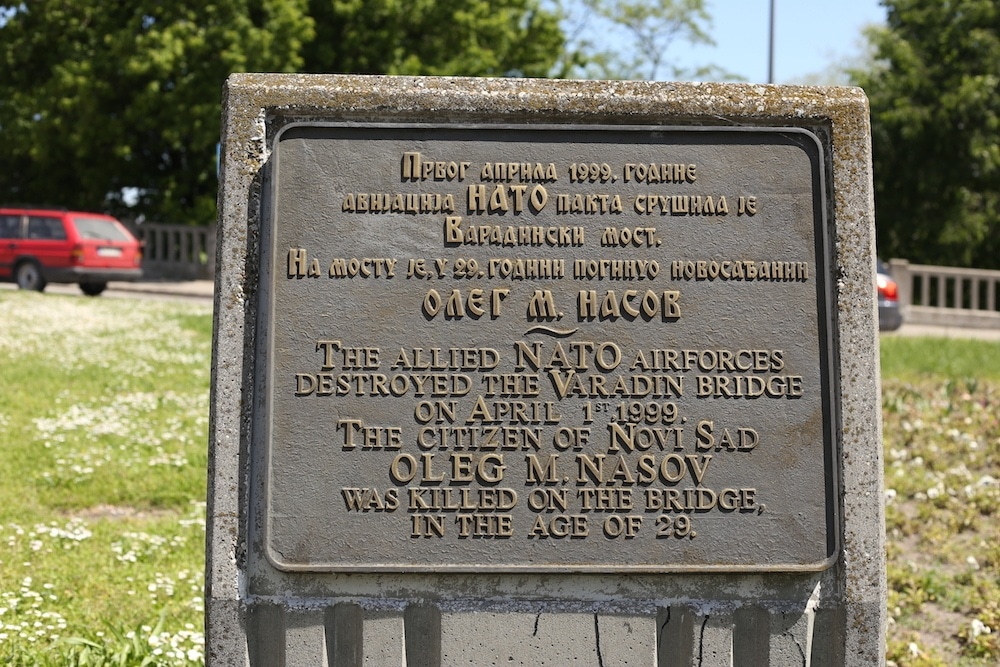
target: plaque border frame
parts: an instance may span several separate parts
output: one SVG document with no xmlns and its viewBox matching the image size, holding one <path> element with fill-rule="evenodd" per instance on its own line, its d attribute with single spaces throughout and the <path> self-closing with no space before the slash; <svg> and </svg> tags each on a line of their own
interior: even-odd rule
<svg viewBox="0 0 1000 667">
<path fill-rule="evenodd" d="M 267 222 L 275 220 L 274 171 L 279 168 L 278 145 L 284 133 L 299 128 L 488 131 L 521 130 L 555 132 L 655 132 L 672 133 L 795 134 L 809 139 L 815 146 L 816 172 L 812 176 L 813 243 L 816 255 L 817 297 L 814 302 L 819 330 L 819 372 L 823 383 L 821 399 L 824 438 L 826 557 L 818 562 L 798 564 L 663 564 L 651 565 L 533 564 L 488 565 L 473 563 L 410 564 L 406 563 L 344 564 L 302 564 L 282 562 L 271 550 L 269 500 L 271 443 L 273 436 L 270 381 L 273 377 L 273 346 L 269 334 L 274 325 L 274 290 L 264 289 L 267 299 L 260 299 L 256 328 L 257 358 L 265 360 L 256 379 L 255 393 L 260 397 L 257 409 L 264 409 L 263 427 L 254 428 L 252 464 L 264 459 L 262 474 L 253 474 L 249 497 L 251 524 L 260 526 L 260 541 L 266 561 L 277 570 L 288 573 L 369 573 L 453 573 L 540 574 L 563 573 L 620 575 L 656 573 L 671 574 L 812 573 L 826 571 L 838 562 L 841 553 L 842 505 L 839 500 L 843 485 L 838 462 L 843 450 L 837 427 L 841 418 L 836 397 L 840 395 L 832 313 L 836 300 L 831 272 L 833 260 L 827 189 L 831 186 L 832 177 L 825 142 L 811 127 L 768 125 L 718 125 L 570 123 L 512 122 L 506 118 L 491 122 L 433 122 L 290 120 L 283 122 L 275 116 L 277 129 L 267 138 L 271 159 L 264 167 L 259 275 L 261 284 L 273 285 L 272 269 L 278 257 L 273 230 Z"/>
</svg>

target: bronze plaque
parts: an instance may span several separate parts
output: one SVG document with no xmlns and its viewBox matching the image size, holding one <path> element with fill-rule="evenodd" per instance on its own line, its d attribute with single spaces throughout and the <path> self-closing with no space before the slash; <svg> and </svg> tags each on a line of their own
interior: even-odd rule
<svg viewBox="0 0 1000 667">
<path fill-rule="evenodd" d="M 821 139 L 802 129 L 297 124 L 278 133 L 266 181 L 262 252 L 261 373 L 258 473 L 264 481 L 264 543 L 273 566 L 287 571 L 798 571 L 828 568 L 838 550 L 830 311 L 832 283 L 827 250 L 826 169 Z"/>
</svg>

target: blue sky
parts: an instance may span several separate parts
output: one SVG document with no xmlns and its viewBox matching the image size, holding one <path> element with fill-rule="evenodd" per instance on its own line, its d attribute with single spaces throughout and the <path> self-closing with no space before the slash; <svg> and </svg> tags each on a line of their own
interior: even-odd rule
<svg viewBox="0 0 1000 667">
<path fill-rule="evenodd" d="M 775 54 L 774 71 L 776 83 L 798 83 L 811 74 L 821 73 L 833 64 L 844 61 L 861 52 L 861 31 L 866 24 L 885 22 L 885 8 L 876 0 L 775 0 Z M 705 0 L 713 23 L 711 33 L 716 43 L 715 47 L 675 45 L 668 50 L 666 61 L 689 67 L 713 64 L 755 83 L 766 83 L 768 63 L 769 0 Z"/>
</svg>

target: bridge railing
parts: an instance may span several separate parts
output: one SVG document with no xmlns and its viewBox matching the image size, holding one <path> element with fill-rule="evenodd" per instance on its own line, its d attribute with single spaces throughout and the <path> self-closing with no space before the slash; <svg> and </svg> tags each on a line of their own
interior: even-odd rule
<svg viewBox="0 0 1000 667">
<path fill-rule="evenodd" d="M 215 227 L 200 227 L 144 222 L 130 227 L 133 232 L 143 243 L 143 264 L 144 278 L 152 280 L 214 280 L 215 268 L 216 236 Z"/>
<path fill-rule="evenodd" d="M 891 273 L 899 288 L 899 301 L 906 323 L 973 328 L 1000 328 L 1000 271 L 910 264 L 907 260 L 893 259 L 889 263 Z M 144 222 L 130 227 L 144 245 L 143 267 L 145 278 L 155 280 L 214 280 L 215 268 L 216 233 L 214 227 L 198 227 Z"/>
<path fill-rule="evenodd" d="M 920 265 L 914 265 L 905 260 L 894 259 L 889 262 L 890 271 L 899 288 L 899 301 L 904 317 L 904 323 L 973 328 L 1000 328 L 1000 271 Z"/>
</svg>

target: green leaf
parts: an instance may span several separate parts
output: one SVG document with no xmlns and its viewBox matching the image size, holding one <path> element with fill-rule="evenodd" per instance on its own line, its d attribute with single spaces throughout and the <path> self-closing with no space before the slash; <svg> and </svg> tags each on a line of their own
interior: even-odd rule
<svg viewBox="0 0 1000 667">
<path fill-rule="evenodd" d="M 1000 47 L 1000 5 L 992 0 L 886 0 L 888 19 L 886 27 L 870 30 L 867 35 L 874 49 L 874 62 L 868 69 L 852 73 L 855 82 L 865 88 L 871 102 L 876 213 L 879 253 L 887 258 L 902 257 L 914 263 L 1000 268 Z"/>
</svg>

